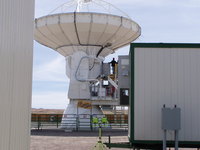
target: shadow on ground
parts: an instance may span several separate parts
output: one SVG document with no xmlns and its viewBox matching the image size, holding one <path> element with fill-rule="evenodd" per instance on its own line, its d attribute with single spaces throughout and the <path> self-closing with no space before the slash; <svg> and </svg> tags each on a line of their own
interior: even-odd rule
<svg viewBox="0 0 200 150">
<path fill-rule="evenodd" d="M 40 130 L 34 129 L 32 130 L 31 131 L 31 135 L 34 136 L 64 136 L 68 137 L 66 136 L 81 137 L 81 136 L 88 137 L 93 137 L 98 136 L 98 131 L 76 131 L 68 132 L 70 131 L 66 132 L 65 130 L 59 129 L 44 129 Z M 129 133 L 125 130 L 111 130 L 109 131 L 103 131 L 103 136 L 127 136 L 128 134 Z"/>
</svg>

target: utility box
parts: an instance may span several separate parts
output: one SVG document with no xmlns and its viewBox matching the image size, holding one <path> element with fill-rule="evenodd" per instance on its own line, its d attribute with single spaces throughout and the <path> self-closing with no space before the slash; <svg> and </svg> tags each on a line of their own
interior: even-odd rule
<svg viewBox="0 0 200 150">
<path fill-rule="evenodd" d="M 130 75 L 129 66 L 129 56 L 119 56 L 118 59 L 118 87 L 119 91 L 120 105 L 129 105 L 129 79 Z"/>
<path fill-rule="evenodd" d="M 162 129 L 165 130 L 180 130 L 181 128 L 181 109 L 179 108 L 175 108 L 177 107 L 170 109 L 172 108 L 164 108 L 166 107 L 162 108 Z"/>
<path fill-rule="evenodd" d="M 199 106 L 200 108 L 200 44 L 195 44 L 155 43 L 132 43 L 130 51 L 130 78 L 129 82 L 131 83 L 129 105 L 129 138 L 131 143 L 141 145 L 162 145 L 163 136 L 162 123 L 162 109 L 164 104 L 168 107 L 174 107 L 176 104 L 181 110 L 180 125 L 178 121 L 175 126 L 171 126 L 170 122 L 178 120 L 179 116 L 177 112 L 177 116 L 173 114 L 167 114 L 168 110 L 163 110 L 166 111 L 163 115 L 169 115 L 166 120 L 163 120 L 163 128 L 179 129 L 181 123 L 181 128 L 179 135 L 180 147 L 200 147 L 200 116 L 199 118 L 200 111 Z M 174 135 L 167 131 L 167 138 L 170 142 L 174 140 Z"/>
</svg>

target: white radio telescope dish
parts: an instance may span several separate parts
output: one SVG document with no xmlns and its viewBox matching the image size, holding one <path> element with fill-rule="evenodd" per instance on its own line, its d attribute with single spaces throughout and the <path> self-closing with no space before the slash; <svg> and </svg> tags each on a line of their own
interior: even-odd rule
<svg viewBox="0 0 200 150">
<path fill-rule="evenodd" d="M 68 95 L 70 103 L 63 114 L 102 114 L 100 108 L 93 105 L 102 105 L 101 101 L 105 100 L 105 105 L 113 105 L 113 101 L 117 105 L 118 99 L 112 97 L 100 96 L 106 93 L 106 89 L 101 85 L 102 79 L 99 77 L 103 77 L 102 72 L 102 63 L 105 57 L 114 52 L 119 48 L 129 44 L 140 36 L 141 32 L 141 27 L 126 14 L 112 5 L 102 0 L 72 0 L 58 7 L 46 16 L 35 19 L 35 33 L 34 31 L 35 40 L 41 44 L 53 49 L 62 55 L 66 58 L 66 73 L 70 80 Z M 83 108 L 78 108 L 78 102 L 81 100 L 89 100 L 92 104 L 91 110 Z M 97 92 L 95 99 L 97 103 L 93 104 L 92 93 L 92 89 L 95 85 L 98 89 L 99 93 Z M 70 120 L 67 118 L 63 118 L 63 120 L 66 124 L 70 124 Z M 74 120 L 69 128 L 74 128 L 76 121 Z"/>
<path fill-rule="evenodd" d="M 112 5 L 101 0 L 74 0 L 66 3 L 53 10 L 49 15 L 39 18 L 35 19 L 35 40 L 44 45 L 53 49 L 57 51 L 64 56 L 67 56 L 72 54 L 79 49 L 86 52 L 86 53 L 91 54 L 91 50 L 93 55 L 105 57 L 117 49 L 128 44 L 136 39 L 140 36 L 141 30 L 140 26 L 132 20 L 124 13 Z M 111 14 L 113 10 L 113 14 Z"/>
</svg>

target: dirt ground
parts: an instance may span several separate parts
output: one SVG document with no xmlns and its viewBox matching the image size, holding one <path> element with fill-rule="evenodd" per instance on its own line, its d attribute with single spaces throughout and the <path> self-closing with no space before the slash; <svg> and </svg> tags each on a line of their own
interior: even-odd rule
<svg viewBox="0 0 200 150">
<path fill-rule="evenodd" d="M 54 136 L 56 137 L 50 136 L 32 136 L 31 139 L 31 150 L 93 150 L 94 147 L 97 140 L 97 138 L 95 137 L 60 137 Z M 123 136 L 121 137 L 114 137 L 113 140 L 118 141 L 123 141 L 127 140 L 127 137 Z M 117 148 L 113 148 L 110 150 L 125 150 L 127 149 Z M 187 150 L 185 149 L 178 149 L 181 150 Z M 191 149 L 186 149 L 189 150 L 193 150 Z M 105 137 L 104 140 L 106 140 Z M 195 150 L 197 149 L 192 149 Z"/>
<path fill-rule="evenodd" d="M 32 136 L 31 139 L 31 150 L 93 150 L 93 146 L 94 148 L 96 141 L 99 140 L 95 137 L 63 137 L 41 136 Z M 126 137 L 115 137 L 115 140 L 118 141 L 124 141 L 122 140 L 127 138 Z M 115 150 L 121 150 L 119 149 L 112 149 Z"/>
<path fill-rule="evenodd" d="M 39 130 L 34 130 L 30 133 L 32 134 L 31 139 L 31 149 L 29 150 L 93 150 L 94 147 L 98 139 L 98 132 L 64 132 L 61 130 L 45 130 L 37 131 Z M 127 131 L 106 131 L 102 134 L 104 134 L 103 139 L 104 142 L 108 142 L 108 135 L 111 135 L 111 142 L 128 142 Z M 127 149 L 117 148 L 113 148 L 110 150 L 125 150 Z M 178 149 L 181 150 L 198 150 L 196 149 Z"/>
<path fill-rule="evenodd" d="M 64 132 L 61 130 L 39 130 L 41 131 L 36 130 L 32 130 L 31 135 L 32 133 L 31 140 L 31 150 L 93 150 L 94 147 L 98 139 L 98 132 L 88 132 L 84 131 L 80 132 Z M 103 134 L 103 142 L 108 142 L 108 135 L 111 135 L 111 142 L 128 142 L 127 133 L 127 131 L 119 131 L 121 132 L 115 131 L 105 131 Z M 120 149 L 111 149 L 114 150 L 122 150 Z"/>
</svg>

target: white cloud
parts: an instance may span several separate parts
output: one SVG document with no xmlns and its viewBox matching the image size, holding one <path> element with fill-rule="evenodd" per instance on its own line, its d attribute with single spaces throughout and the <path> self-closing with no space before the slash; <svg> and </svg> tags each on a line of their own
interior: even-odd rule
<svg viewBox="0 0 200 150">
<path fill-rule="evenodd" d="M 141 6 L 164 6 L 164 5 L 166 6 L 170 4 L 172 4 L 176 6 L 180 5 L 188 7 L 199 7 L 200 1 L 198 0 L 175 0 L 177 1 L 173 0 L 105 0 L 108 2 L 117 6 L 117 7 L 121 7 L 122 5 L 126 5 L 128 7 L 132 7 L 134 9 L 135 7 L 140 5 Z"/>
<path fill-rule="evenodd" d="M 33 81 L 51 81 L 64 82 L 68 82 L 69 80 L 65 74 L 65 59 L 61 56 L 57 56 L 56 58 L 49 62 L 45 62 L 42 64 L 34 66 L 33 73 Z"/>
<path fill-rule="evenodd" d="M 35 10 L 36 8 L 35 12 L 35 16 L 36 18 L 39 17 L 46 15 L 47 15 L 54 9 L 60 5 L 70 0 L 53 0 L 55 1 L 49 0 L 36 0 L 35 3 Z"/>
<path fill-rule="evenodd" d="M 171 0 L 149 0 L 151 1 L 143 0 L 104 0 L 104 1 L 114 5 L 117 8 L 124 7 L 122 6 L 128 7 L 132 7 L 134 9 L 135 6 L 157 6 L 164 5 L 169 2 L 167 1 L 173 1 Z M 57 0 L 53 1 L 47 0 L 36 0 L 35 5 L 36 8 L 35 15 L 36 18 L 39 17 L 46 15 L 47 15 L 53 10 L 63 4 L 72 1 L 70 0 Z M 103 9 L 104 5 L 102 2 L 102 7 Z"/>
<path fill-rule="evenodd" d="M 199 27 L 200 23 L 199 19 L 200 11 L 200 0 L 136 0 L 103 0 L 112 4 L 125 12 L 141 25 L 142 29 L 142 36 L 139 40 L 143 42 L 199 42 Z M 69 80 L 65 74 L 65 59 L 61 56 L 57 56 L 49 62 L 45 62 L 45 57 L 37 55 L 42 58 L 42 62 L 34 66 L 33 81 L 44 82 L 42 81 L 57 82 L 69 82 Z M 54 91 L 49 92 L 44 89 L 41 89 L 40 93 L 33 93 L 33 107 L 40 108 L 65 108 L 67 104 L 67 92 L 58 92 Z M 46 15 L 55 8 L 64 3 L 70 0 L 36 0 L 36 17 Z M 117 58 L 117 54 L 118 55 L 128 54 L 129 47 L 124 47 L 118 51 L 114 54 L 107 57 L 105 61 L 110 61 L 113 57 Z M 43 50 L 43 54 L 45 53 Z"/>
<path fill-rule="evenodd" d="M 69 103 L 69 99 L 67 97 L 67 93 L 65 92 L 40 92 L 42 93 L 37 93 L 33 94 L 32 99 L 32 108 L 40 108 L 57 109 L 64 109 L 66 108 L 68 103 Z"/>
<path fill-rule="evenodd" d="M 39 108 L 58 109 L 65 109 L 67 105 L 69 102 L 69 100 L 67 96 L 67 91 L 65 91 L 65 87 L 62 91 L 62 86 L 60 86 L 60 83 L 63 82 L 68 85 L 69 80 L 66 75 L 65 72 L 65 59 L 61 56 L 57 55 L 56 57 L 49 62 L 46 62 L 44 57 L 44 61 L 41 64 L 34 66 L 33 77 L 33 83 L 34 81 L 37 86 L 33 89 L 32 102 L 32 108 Z M 51 88 L 47 87 L 44 86 L 47 85 L 53 85 L 53 92 Z M 58 89 L 55 88 L 58 87 Z M 54 82 L 56 83 L 51 83 Z M 41 87 L 36 87 L 39 86 Z"/>
<path fill-rule="evenodd" d="M 110 55 L 106 57 L 105 62 L 109 62 L 112 61 L 113 57 L 114 58 L 117 60 L 118 60 L 118 56 L 121 55 L 128 55 L 129 53 L 130 46 L 127 46 L 117 49 L 115 53 L 111 54 Z"/>
<path fill-rule="evenodd" d="M 108 2 L 119 8 L 124 6 L 128 7 L 132 7 L 133 11 L 136 7 L 140 6 L 144 7 L 149 6 L 157 7 L 158 6 L 163 6 L 174 2 L 174 0 L 107 0 L 107 2 Z"/>
</svg>

